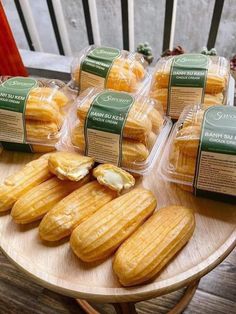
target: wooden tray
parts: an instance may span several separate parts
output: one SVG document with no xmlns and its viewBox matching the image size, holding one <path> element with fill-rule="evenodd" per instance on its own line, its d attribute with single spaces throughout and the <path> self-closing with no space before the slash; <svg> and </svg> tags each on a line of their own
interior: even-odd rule
<svg viewBox="0 0 236 314">
<path fill-rule="evenodd" d="M 181 204 L 193 208 L 196 213 L 196 230 L 191 240 L 184 248 L 156 279 L 148 284 L 133 288 L 122 288 L 113 273 L 110 259 L 98 264 L 88 265 L 79 261 L 69 248 L 68 241 L 61 242 L 56 245 L 47 246 L 42 243 L 38 237 L 37 228 L 38 223 L 25 226 L 19 226 L 12 222 L 9 213 L 0 215 L 0 245 L 3 251 L 10 260 L 39 284 L 57 292 L 76 298 L 81 298 L 103 302 L 126 302 L 142 300 L 168 293 L 187 285 L 192 281 L 199 278 L 208 272 L 222 261 L 236 245 L 236 206 L 228 204 L 197 198 L 173 185 L 168 184 L 160 180 L 159 176 L 155 169 L 150 176 L 143 178 L 142 183 L 145 187 L 149 188 L 155 193 L 158 200 L 158 208 L 171 204 Z M 3 152 L 0 158 L 0 179 L 3 180 L 6 176 L 20 168 L 23 164 L 38 156 L 30 154 Z"/>
</svg>

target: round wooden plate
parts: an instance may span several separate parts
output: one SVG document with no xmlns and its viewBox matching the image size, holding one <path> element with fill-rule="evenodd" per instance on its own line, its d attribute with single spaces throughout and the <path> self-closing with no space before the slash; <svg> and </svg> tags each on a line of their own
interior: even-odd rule
<svg viewBox="0 0 236 314">
<path fill-rule="evenodd" d="M 192 281 L 199 278 L 208 272 L 222 261 L 236 245 L 236 206 L 204 199 L 197 198 L 173 185 L 163 182 L 155 170 L 147 177 L 143 178 L 141 184 L 155 192 L 158 202 L 158 208 L 172 204 L 180 204 L 194 208 L 196 215 L 196 229 L 190 241 L 157 278 L 148 284 L 132 288 L 122 288 L 112 271 L 112 258 L 99 263 L 90 265 L 83 263 L 74 255 L 69 246 L 68 240 L 55 244 L 48 245 L 42 242 L 38 236 L 37 223 L 26 226 L 16 225 L 11 219 L 9 213 L 0 215 L 0 245 L 3 251 L 13 263 L 26 272 L 30 277 L 43 286 L 60 293 L 76 298 L 80 298 L 102 302 L 129 302 L 147 299 L 168 293 L 187 285 Z M 0 176 L 1 180 L 18 169 L 27 162 L 36 157 L 35 155 L 21 153 L 3 152 L 0 158 Z"/>
</svg>

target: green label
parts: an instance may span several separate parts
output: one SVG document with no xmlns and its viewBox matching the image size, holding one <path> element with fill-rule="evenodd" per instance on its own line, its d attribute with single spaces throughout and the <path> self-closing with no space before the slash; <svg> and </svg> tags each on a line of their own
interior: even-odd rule
<svg viewBox="0 0 236 314">
<path fill-rule="evenodd" d="M 31 78 L 19 77 L 15 77 L 7 80 L 0 85 L 0 140 L 2 141 L 9 142 L 24 143 L 26 134 L 25 127 L 25 119 L 24 117 L 25 107 L 29 92 L 33 87 L 37 86 L 37 81 Z"/>
<path fill-rule="evenodd" d="M 28 152 L 29 153 L 33 152 L 32 146 L 30 144 L 14 143 L 5 142 L 1 142 L 2 145 L 4 149 L 8 150 L 13 151 Z"/>
<path fill-rule="evenodd" d="M 205 195 L 226 200 L 236 200 L 236 108 L 228 106 L 214 106 L 207 109 L 204 115 L 202 126 L 195 178 L 195 195 Z"/>
<path fill-rule="evenodd" d="M 170 80 L 171 86 L 182 86 L 187 87 L 185 86 L 196 87 L 205 87 L 205 76 L 207 71 L 208 61 L 208 57 L 200 54 L 183 54 L 183 55 L 175 57 L 172 64 L 171 81 Z"/>
<path fill-rule="evenodd" d="M 206 79 L 209 57 L 201 54 L 184 54 L 179 56 L 174 57 L 172 62 L 170 74 L 168 95 L 167 112 L 172 118 L 177 119 L 185 106 L 203 102 Z"/>
<path fill-rule="evenodd" d="M 105 87 L 107 78 L 111 67 L 115 59 L 119 57 L 121 53 L 119 49 L 107 47 L 97 47 L 90 51 L 83 61 L 80 68 L 80 90 L 84 90 L 89 87 L 94 86 Z"/>
<path fill-rule="evenodd" d="M 86 145 L 85 154 L 89 156 L 94 157 L 97 162 L 109 162 L 120 166 L 122 159 L 122 147 L 123 129 L 130 109 L 135 99 L 130 95 L 126 93 L 107 91 L 103 91 L 97 95 L 90 107 L 85 124 L 85 139 Z"/>
<path fill-rule="evenodd" d="M 19 112 L 23 113 L 25 109 L 25 103 L 28 96 L 28 94 L 31 88 L 35 87 L 37 85 L 37 81 L 33 79 L 29 78 L 21 77 L 14 77 L 16 78 L 11 78 L 0 85 L 0 109 L 4 109 L 12 111 Z"/>
</svg>

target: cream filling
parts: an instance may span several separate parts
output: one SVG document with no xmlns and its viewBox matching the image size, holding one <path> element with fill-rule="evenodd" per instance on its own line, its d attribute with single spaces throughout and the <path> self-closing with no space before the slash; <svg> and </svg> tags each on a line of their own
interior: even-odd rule
<svg viewBox="0 0 236 314">
<path fill-rule="evenodd" d="M 115 188 L 115 189 L 120 191 L 120 190 L 124 188 L 127 189 L 132 185 L 120 174 L 111 170 L 104 170 L 103 173 L 102 177 L 102 181 L 107 185 L 109 186 L 109 185 Z"/>
<path fill-rule="evenodd" d="M 63 179 L 67 178 L 73 181 L 78 181 L 86 176 L 89 172 L 89 168 L 85 168 L 75 169 L 69 172 L 64 171 L 64 170 L 59 167 L 55 169 L 56 170 L 58 178 L 63 180 Z"/>
</svg>

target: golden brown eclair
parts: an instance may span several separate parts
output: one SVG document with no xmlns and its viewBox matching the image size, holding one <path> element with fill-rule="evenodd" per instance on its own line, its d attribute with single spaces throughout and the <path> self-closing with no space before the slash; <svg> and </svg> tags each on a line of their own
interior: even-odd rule
<svg viewBox="0 0 236 314">
<path fill-rule="evenodd" d="M 73 152 L 56 152 L 58 153 L 53 154 L 49 157 L 48 162 L 49 170 L 59 178 L 59 179 L 64 180 L 78 181 L 80 180 L 88 174 L 94 163 L 94 159 L 90 157 L 80 155 L 80 154 Z"/>
<path fill-rule="evenodd" d="M 25 113 L 25 118 L 29 120 L 29 119 L 33 120 L 42 121 L 52 122 L 56 124 L 60 128 L 62 124 L 63 120 L 63 117 L 57 104 L 55 101 L 46 99 L 41 99 L 38 97 L 29 95 L 28 100 L 27 98 Z"/>
<path fill-rule="evenodd" d="M 40 102 L 46 100 L 44 99 L 49 99 L 56 103 L 59 107 L 60 108 L 61 108 L 67 105 L 69 100 L 67 96 L 61 91 L 57 89 L 53 89 L 49 87 L 35 87 L 37 88 L 33 88 L 30 92 L 30 96 L 33 97 L 38 97 L 36 98 L 40 100 Z"/>
<path fill-rule="evenodd" d="M 133 176 L 131 174 L 124 170 L 114 165 L 110 164 L 101 164 L 94 168 L 93 171 L 93 175 L 97 180 L 99 183 L 108 187 L 113 190 L 120 192 L 123 189 L 128 189 L 135 185 L 135 180 Z"/>
<path fill-rule="evenodd" d="M 32 144 L 31 143 L 32 152 L 35 153 L 47 153 L 52 152 L 56 150 L 55 146 L 48 145 Z"/>
<path fill-rule="evenodd" d="M 62 199 L 75 190 L 79 188 L 85 184 L 89 181 L 89 176 L 87 176 L 78 182 L 72 182 L 70 181 L 65 184 L 63 181 L 55 177 L 52 178 L 31 189 L 17 200 L 12 209 L 11 214 L 12 217 L 15 222 L 21 224 L 26 224 L 40 219 L 48 212 Z"/>
<path fill-rule="evenodd" d="M 26 125 L 26 133 L 27 141 L 32 142 L 41 142 L 54 145 L 58 140 L 59 131 L 58 128 L 57 124 L 53 122 L 40 121 L 34 120 L 26 120 L 25 127 Z"/>
<path fill-rule="evenodd" d="M 126 239 L 152 214 L 156 206 L 156 200 L 152 192 L 142 188 L 137 188 L 115 199 L 103 206 L 74 230 L 71 236 L 70 243 L 73 251 L 82 261 L 90 262 L 100 260 L 110 256 L 119 246 Z"/>
<path fill-rule="evenodd" d="M 41 222 L 39 228 L 39 233 L 41 238 L 48 241 L 56 241 L 67 236 L 80 224 L 103 206 L 109 202 L 118 195 L 118 194 L 107 187 L 101 185 L 96 181 L 92 181 L 71 193 L 54 206 L 46 215 Z"/>
<path fill-rule="evenodd" d="M 49 170 L 48 165 L 48 156 L 43 156 L 38 159 L 32 161 L 25 165 L 22 169 L 6 178 L 0 186 L 0 212 L 9 210 L 14 204 L 17 200 L 31 189 L 36 186 L 50 178 L 52 175 Z"/>
<path fill-rule="evenodd" d="M 125 69 L 130 70 L 135 74 L 137 80 L 141 80 L 144 78 L 145 74 L 145 70 L 143 66 L 139 61 L 131 59 L 118 58 L 114 61 L 113 65 L 120 66 Z"/>
<path fill-rule="evenodd" d="M 165 266 L 188 241 L 191 237 L 195 228 L 195 220 L 193 212 L 189 209 L 182 206 L 169 206 L 159 210 L 153 215 L 132 235 L 121 245 L 116 254 L 113 263 L 113 269 L 117 276 L 120 282 L 124 286 L 131 286 L 147 282 L 160 272 Z"/>
<path fill-rule="evenodd" d="M 126 59 L 121 57 L 116 59 L 115 59 L 108 74 L 108 76 L 106 80 L 106 84 L 105 88 L 110 89 L 127 92 L 134 92 L 137 90 L 139 82 L 144 79 L 146 72 L 144 67 L 140 61 L 133 59 Z M 79 85 L 80 81 L 80 66 L 78 66 L 72 74 L 72 76 L 76 84 Z"/>
<path fill-rule="evenodd" d="M 187 155 L 191 157 L 196 158 L 198 149 L 200 136 L 201 128 L 199 125 L 192 125 L 194 126 L 190 126 L 184 127 L 178 131 L 178 132 L 173 144 L 174 145 L 182 152 Z"/>
</svg>

